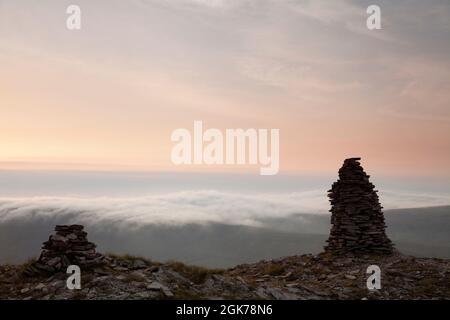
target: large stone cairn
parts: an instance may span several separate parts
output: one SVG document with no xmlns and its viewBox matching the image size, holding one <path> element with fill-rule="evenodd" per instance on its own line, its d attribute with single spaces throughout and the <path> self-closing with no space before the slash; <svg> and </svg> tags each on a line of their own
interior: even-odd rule
<svg viewBox="0 0 450 320">
<path fill-rule="evenodd" d="M 332 189 L 328 191 L 331 205 L 331 222 L 332 226 L 329 238 L 325 250 L 329 252 L 340 252 L 381 253 L 390 254 L 393 250 L 393 245 L 387 236 L 385 232 L 386 227 L 381 205 L 380 205 L 378 196 L 373 184 L 369 182 L 369 176 L 364 171 L 359 162 L 360 158 L 351 158 L 345 160 L 343 165 L 339 172 L 339 180 L 332 185 Z"/>
<path fill-rule="evenodd" d="M 99 264 L 103 261 L 104 256 L 96 252 L 96 245 L 87 240 L 87 233 L 83 231 L 84 227 L 81 225 L 57 225 L 55 228 L 56 233 L 50 236 L 48 241 L 43 243 L 42 251 L 39 259 L 28 268 L 24 273 L 32 274 L 42 272 L 48 272 L 52 273 L 61 271 L 65 272 L 69 265 L 77 265 L 80 267 L 93 266 Z"/>
</svg>

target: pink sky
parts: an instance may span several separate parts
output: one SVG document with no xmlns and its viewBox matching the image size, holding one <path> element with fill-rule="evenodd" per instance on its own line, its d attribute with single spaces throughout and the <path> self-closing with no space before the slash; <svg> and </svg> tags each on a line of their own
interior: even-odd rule
<svg viewBox="0 0 450 320">
<path fill-rule="evenodd" d="M 441 1 L 410 1 L 382 2 L 383 30 L 369 31 L 365 28 L 365 7 L 355 1 L 301 1 L 297 3 L 261 0 L 225 1 L 173 0 L 135 1 L 125 4 L 120 1 L 77 1 L 82 10 L 82 30 L 69 32 L 65 26 L 65 10 L 71 1 L 19 1 L 0 2 L 0 159 L 0 168 L 91 169 L 126 170 L 248 170 L 240 167 L 227 168 L 175 167 L 170 162 L 171 132 L 178 128 L 192 128 L 193 120 L 201 120 L 209 128 L 280 128 L 280 171 L 302 173 L 335 172 L 345 157 L 360 156 L 375 173 L 430 176 L 450 176 L 450 6 Z"/>
</svg>

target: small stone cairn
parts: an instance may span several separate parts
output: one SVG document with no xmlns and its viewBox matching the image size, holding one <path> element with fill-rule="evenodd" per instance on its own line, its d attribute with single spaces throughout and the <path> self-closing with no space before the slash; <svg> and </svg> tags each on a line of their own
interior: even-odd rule
<svg viewBox="0 0 450 320">
<path fill-rule="evenodd" d="M 78 265 L 79 267 L 94 266 L 102 263 L 105 257 L 95 251 L 96 245 L 87 240 L 87 233 L 83 231 L 84 227 L 81 225 L 57 225 L 55 228 L 56 233 L 50 236 L 48 241 L 43 243 L 42 251 L 39 259 L 25 270 L 25 274 L 31 275 L 44 272 L 53 273 L 63 271 L 64 273 L 69 265 Z"/>
</svg>

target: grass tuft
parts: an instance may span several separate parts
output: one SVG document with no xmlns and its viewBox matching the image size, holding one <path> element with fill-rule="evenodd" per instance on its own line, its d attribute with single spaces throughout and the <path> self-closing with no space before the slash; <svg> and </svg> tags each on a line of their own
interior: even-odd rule
<svg viewBox="0 0 450 320">
<path fill-rule="evenodd" d="M 174 271 L 179 273 L 193 282 L 193 283 L 198 284 L 204 283 L 208 276 L 214 274 L 223 274 L 225 270 L 221 269 L 210 269 L 202 267 L 197 266 L 193 266 L 187 265 L 181 262 L 175 261 L 169 261 L 166 265 Z"/>
</svg>

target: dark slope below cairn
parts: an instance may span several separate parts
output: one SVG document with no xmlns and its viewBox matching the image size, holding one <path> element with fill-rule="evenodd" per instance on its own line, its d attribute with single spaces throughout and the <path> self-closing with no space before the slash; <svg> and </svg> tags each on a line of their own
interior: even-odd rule
<svg viewBox="0 0 450 320">
<path fill-rule="evenodd" d="M 450 260 L 422 258 L 416 258 L 395 253 L 391 255 L 336 255 L 324 253 L 316 256 L 310 255 L 295 256 L 242 265 L 226 270 L 210 270 L 199 267 L 187 266 L 178 262 L 166 263 L 159 263 L 136 257 L 106 256 L 103 264 L 95 268 L 81 269 L 81 290 L 71 290 L 67 288 L 66 281 L 69 275 L 62 271 L 51 275 L 40 274 L 32 277 L 22 276 L 21 271 L 24 266 L 0 266 L 0 299 L 88 299 L 127 299 L 309 299 L 450 299 Z M 366 286 L 367 275 L 366 270 L 369 265 L 378 265 L 382 272 L 382 290 L 369 290 Z"/>
</svg>

